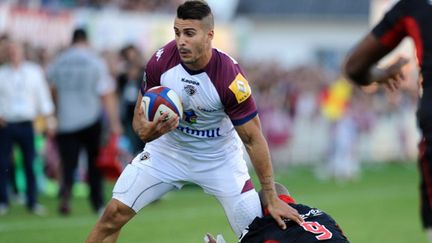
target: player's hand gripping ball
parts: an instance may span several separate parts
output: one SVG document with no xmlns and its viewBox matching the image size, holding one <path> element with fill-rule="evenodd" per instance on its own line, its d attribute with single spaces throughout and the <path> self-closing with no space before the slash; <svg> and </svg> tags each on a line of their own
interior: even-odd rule
<svg viewBox="0 0 432 243">
<path fill-rule="evenodd" d="M 161 86 L 157 86 L 150 89 L 143 95 L 142 100 L 142 108 L 144 112 L 145 118 L 149 121 L 157 120 L 163 113 L 168 112 L 167 120 L 171 118 L 175 113 L 182 120 L 183 108 L 182 103 L 178 95 L 174 91 L 167 87 Z"/>
</svg>

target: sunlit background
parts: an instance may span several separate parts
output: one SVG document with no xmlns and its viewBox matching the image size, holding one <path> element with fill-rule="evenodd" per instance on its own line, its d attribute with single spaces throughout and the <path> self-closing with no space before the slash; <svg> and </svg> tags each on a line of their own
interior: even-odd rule
<svg viewBox="0 0 432 243">
<path fill-rule="evenodd" d="M 365 182 L 372 192 L 378 186 L 367 180 L 380 170 L 391 179 L 393 172 L 406 178 L 410 183 L 401 197 L 401 210 L 408 208 L 410 217 L 393 230 L 402 230 L 405 224 L 414 225 L 404 235 L 416 236 L 417 242 L 424 240 L 418 213 L 418 177 L 416 169 L 417 147 L 420 135 L 416 126 L 415 113 L 418 95 L 418 72 L 411 41 L 407 40 L 381 64 L 386 65 L 400 55 L 410 58 L 411 62 L 405 69 L 407 79 L 400 91 L 392 92 L 373 86 L 361 91 L 345 79 L 341 70 L 346 54 L 369 31 L 371 27 L 395 1 L 387 0 L 207 0 L 215 15 L 216 27 L 213 45 L 234 57 L 245 70 L 257 103 L 264 133 L 271 150 L 275 171 L 279 180 L 297 185 L 291 178 L 311 180 L 293 189 L 298 196 L 314 206 L 326 208 L 340 220 L 348 225 L 347 236 L 354 236 L 353 242 L 386 242 L 383 238 L 373 239 L 374 231 L 364 233 L 371 236 L 358 236 L 355 216 L 338 212 L 338 207 L 332 208 L 326 193 L 354 188 Z M 184 0 L 0 0 L 0 35 L 25 43 L 27 58 L 38 63 L 45 68 L 56 54 L 69 45 L 73 28 L 82 27 L 88 31 L 91 44 L 108 62 L 113 79 L 117 80 L 120 75 L 126 73 L 131 65 L 121 54 L 121 50 L 130 44 L 138 48 L 139 62 L 144 64 L 156 50 L 174 37 L 172 28 L 176 7 Z M 35 164 L 41 195 L 48 208 L 50 217 L 56 217 L 58 178 L 56 171 L 58 161 L 41 133 L 37 140 L 39 156 Z M 25 238 L 25 231 L 33 226 L 24 227 L 22 220 L 34 220 L 20 212 L 15 217 L 13 209 L 7 216 L 0 216 L 0 242 L 47 242 L 46 238 L 35 240 Z M 118 145 L 120 152 L 118 160 L 121 166 L 127 164 L 134 153 L 128 137 L 124 135 Z M 17 202 L 25 187 L 23 172 L 20 168 L 20 152 L 16 151 L 16 160 Z M 78 242 L 83 240 L 97 218 L 85 218 L 85 225 L 79 234 L 79 240 L 68 239 L 64 242 Z M 317 194 L 304 188 L 320 186 L 325 185 L 323 194 L 311 200 L 306 192 Z M 74 196 L 81 199 L 86 197 L 87 189 L 85 183 L 77 183 Z M 85 181 L 85 158 L 81 158 L 77 181 Z M 73 214 L 61 222 L 72 229 L 79 224 Z M 147 233 L 138 231 L 135 239 L 142 233 L 142 241 L 125 240 L 121 242 L 178 242 L 172 241 L 145 240 Z M 125 94 L 118 91 L 120 111 L 124 112 Z M 195 233 L 191 226 L 191 233 L 199 237 L 186 242 L 199 242 L 205 231 Z M 223 227 L 222 231 L 234 240 L 232 232 Z M 152 205 L 150 210 L 157 215 L 159 205 Z M 162 199 L 160 211 L 171 202 L 166 202 Z M 336 204 L 344 204 L 344 199 L 350 198 L 339 197 Z M 407 242 L 403 240 L 394 239 L 387 242 Z M 389 184 L 397 187 L 397 178 Z M 24 234 L 16 239 L 10 235 Z M 223 211 L 219 211 L 224 225 Z M 209 225 L 209 230 L 219 230 Z M 395 198 L 390 195 L 389 204 Z M 367 198 L 367 187 L 363 192 Z M 380 202 L 368 201 L 372 205 Z M 379 217 L 380 210 L 374 215 Z"/>
</svg>

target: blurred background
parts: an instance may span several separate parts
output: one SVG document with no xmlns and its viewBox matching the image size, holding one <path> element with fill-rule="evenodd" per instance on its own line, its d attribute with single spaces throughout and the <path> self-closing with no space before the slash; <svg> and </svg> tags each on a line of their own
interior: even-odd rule
<svg viewBox="0 0 432 243">
<path fill-rule="evenodd" d="M 412 225 L 412 230 L 404 235 L 416 235 L 418 242 L 424 240 L 419 221 L 418 212 L 416 160 L 418 143 L 420 136 L 416 126 L 415 115 L 418 93 L 418 72 L 410 40 L 405 40 L 403 45 L 382 62 L 383 66 L 401 54 L 413 60 L 405 69 L 407 80 L 399 91 L 391 92 L 374 86 L 361 90 L 343 78 L 341 70 L 345 56 L 349 51 L 395 1 L 391 0 L 266 0 L 207 0 L 215 14 L 216 24 L 214 46 L 226 52 L 239 61 L 248 76 L 258 107 L 264 133 L 270 146 L 277 178 L 298 187 L 293 189 L 299 197 L 320 207 L 323 194 L 311 199 L 304 192 L 314 185 L 325 185 L 324 191 L 353 190 L 364 182 L 371 188 L 376 188 L 375 184 L 368 184 L 367 178 L 389 178 L 382 191 L 392 188 L 398 191 L 398 181 L 404 176 L 405 197 L 389 196 L 388 203 L 394 203 L 395 197 L 401 199 L 400 208 L 409 208 L 409 218 L 401 219 L 401 229 L 406 223 Z M 0 35 L 4 38 L 25 43 L 26 58 L 39 64 L 45 69 L 58 52 L 69 46 L 72 32 L 76 27 L 82 27 L 88 31 L 92 47 L 106 59 L 113 80 L 117 81 L 120 115 L 124 124 L 131 123 L 128 108 L 135 100 L 122 85 L 124 75 L 135 75 L 156 50 L 174 37 L 172 27 L 176 8 L 184 0 L 0 0 Z M 50 152 L 46 145 L 42 129 L 37 139 L 38 159 L 35 164 L 41 193 L 47 205 L 56 198 L 57 188 L 56 163 Z M 126 132 L 118 141 L 118 163 L 122 166 L 128 163 L 137 151 L 132 137 Z M 6 238 L 2 241 L 2 236 L 19 232 L 21 226 L 17 229 L 3 220 L 0 215 L 0 242 L 14 242 L 16 238 Z M 356 235 L 354 218 L 347 236 L 353 235 L 357 242 L 387 242 L 382 239 L 375 239 Z M 20 154 L 16 151 L 18 192 L 25 190 L 25 180 L 19 167 Z M 349 213 L 331 207 L 324 198 L 324 206 L 343 221 Z M 85 184 L 77 183 L 74 193 L 79 199 L 88 193 Z M 96 218 L 89 218 L 80 239 L 84 238 Z M 85 180 L 84 166 L 80 166 L 76 181 Z M 298 185 L 291 178 L 309 178 L 310 182 Z M 135 242 L 171 242 L 167 240 L 142 241 Z M 38 241 L 25 240 L 21 242 L 49 242 L 45 240 Z M 6 217 L 13 220 L 14 216 L 11 211 Z M 396 238 L 390 242 L 407 242 Z M 133 48 L 133 54 L 127 54 L 128 48 Z M 367 186 L 362 191 L 367 198 Z"/>
</svg>

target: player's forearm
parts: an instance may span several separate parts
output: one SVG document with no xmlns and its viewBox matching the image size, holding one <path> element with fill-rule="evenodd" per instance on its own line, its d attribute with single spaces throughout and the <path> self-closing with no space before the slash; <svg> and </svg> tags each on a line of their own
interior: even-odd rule
<svg viewBox="0 0 432 243">
<path fill-rule="evenodd" d="M 149 123 L 147 123 L 144 121 L 142 119 L 139 114 L 138 115 L 136 110 L 133 118 L 132 125 L 132 126 L 135 132 L 140 138 L 141 140 L 145 142 L 149 142 L 155 139 L 157 138 L 153 136 L 152 135 L 150 131 Z"/>
<path fill-rule="evenodd" d="M 356 84 L 360 86 L 367 86 L 375 82 L 380 83 L 388 77 L 387 73 L 385 69 L 378 68 L 375 64 L 365 70 L 362 70 L 347 72 L 347 77 L 351 80 Z"/>
<path fill-rule="evenodd" d="M 251 162 L 259 179 L 261 186 L 261 188 L 264 193 L 267 200 L 269 200 L 273 197 L 276 197 L 276 193 L 274 187 L 274 181 L 273 170 L 271 162 L 270 155 L 267 143 L 261 133 L 260 135 L 248 142 L 244 144 L 251 160 Z"/>
</svg>

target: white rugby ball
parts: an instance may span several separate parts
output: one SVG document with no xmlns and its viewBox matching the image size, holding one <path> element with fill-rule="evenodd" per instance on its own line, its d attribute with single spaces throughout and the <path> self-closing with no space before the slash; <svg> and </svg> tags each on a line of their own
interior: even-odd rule
<svg viewBox="0 0 432 243">
<path fill-rule="evenodd" d="M 150 121 L 157 120 L 163 113 L 168 112 L 168 120 L 173 114 L 177 114 L 181 120 L 183 113 L 183 108 L 182 103 L 179 97 L 176 92 L 167 87 L 163 86 L 156 86 L 146 91 L 142 98 L 142 108 L 144 112 L 146 119 Z"/>
</svg>

